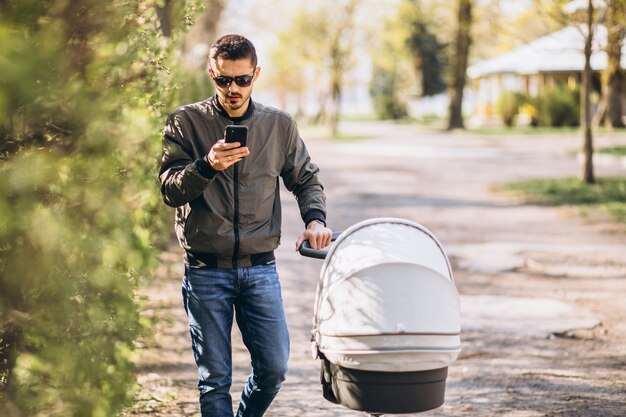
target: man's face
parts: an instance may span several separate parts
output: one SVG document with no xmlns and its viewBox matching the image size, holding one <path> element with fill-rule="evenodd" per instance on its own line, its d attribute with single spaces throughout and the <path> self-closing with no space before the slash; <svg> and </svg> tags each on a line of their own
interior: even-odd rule
<svg viewBox="0 0 626 417">
<path fill-rule="evenodd" d="M 248 101 L 252 93 L 254 80 L 255 82 L 260 72 L 259 66 L 255 68 L 250 59 L 232 60 L 227 60 L 219 58 L 215 60 L 211 60 L 211 66 L 208 72 L 212 78 L 219 77 L 229 77 L 234 78 L 244 76 L 252 76 L 252 81 L 249 86 L 240 86 L 233 80 L 226 86 L 221 86 L 216 82 L 216 91 L 219 102 L 231 117 L 239 117 L 244 115 L 248 107 Z"/>
</svg>

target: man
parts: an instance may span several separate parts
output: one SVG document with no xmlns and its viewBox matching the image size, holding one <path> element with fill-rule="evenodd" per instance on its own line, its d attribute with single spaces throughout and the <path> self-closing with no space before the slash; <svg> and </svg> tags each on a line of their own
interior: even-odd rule
<svg viewBox="0 0 626 417">
<path fill-rule="evenodd" d="M 326 210 L 323 188 L 318 179 L 318 167 L 312 163 L 295 123 L 288 114 L 250 100 L 253 86 L 260 74 L 255 48 L 250 41 L 240 35 L 226 35 L 217 40 L 210 50 L 209 73 L 216 85 L 216 95 L 205 101 L 180 107 L 170 115 L 165 126 L 162 164 L 159 173 L 162 195 L 166 204 L 176 208 L 175 228 L 179 241 L 185 252 L 185 275 L 183 281 L 183 302 L 189 319 L 192 345 L 199 372 L 200 405 L 203 417 L 233 417 L 230 389 L 232 380 L 231 333 L 233 312 L 251 358 L 253 370 L 243 391 L 236 417 L 256 417 L 264 414 L 284 381 L 289 351 L 289 340 L 274 255 L 280 240 L 281 211 L 279 193 L 279 176 L 297 200 L 306 229 L 296 242 L 296 250 L 305 239 L 316 249 L 328 246 L 333 232 L 325 226 Z M 247 146 L 223 141 L 225 125 L 243 124 L 249 128 Z"/>
</svg>

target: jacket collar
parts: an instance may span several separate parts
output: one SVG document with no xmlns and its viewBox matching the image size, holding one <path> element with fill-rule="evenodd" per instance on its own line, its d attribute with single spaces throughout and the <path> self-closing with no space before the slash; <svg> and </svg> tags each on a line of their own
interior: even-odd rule
<svg viewBox="0 0 626 417">
<path fill-rule="evenodd" d="M 252 116 L 255 106 L 251 97 L 249 103 L 249 104 L 245 114 L 239 117 L 233 117 L 229 115 L 225 109 L 224 110 L 218 100 L 216 95 L 214 95 L 211 100 L 211 104 L 220 115 L 236 124 L 248 119 Z"/>
</svg>

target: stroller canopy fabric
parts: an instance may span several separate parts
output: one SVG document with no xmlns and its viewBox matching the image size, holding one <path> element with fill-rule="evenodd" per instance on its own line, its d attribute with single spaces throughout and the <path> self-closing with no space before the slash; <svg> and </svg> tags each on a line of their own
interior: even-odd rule
<svg viewBox="0 0 626 417">
<path fill-rule="evenodd" d="M 455 360 L 460 350 L 460 305 L 449 262 L 439 242 L 431 232 L 421 225 L 403 219 L 383 218 L 369 220 L 355 225 L 344 232 L 330 249 L 323 266 L 317 292 L 313 334 L 317 350 L 333 363 L 354 369 L 408 372 L 446 367 Z"/>
</svg>

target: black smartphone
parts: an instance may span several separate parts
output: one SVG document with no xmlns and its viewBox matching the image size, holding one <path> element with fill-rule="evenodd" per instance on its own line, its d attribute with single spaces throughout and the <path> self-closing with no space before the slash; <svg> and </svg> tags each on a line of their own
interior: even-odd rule
<svg viewBox="0 0 626 417">
<path fill-rule="evenodd" d="M 225 142 L 229 143 L 238 142 L 240 143 L 242 147 L 247 146 L 247 141 L 248 127 L 243 125 L 227 125 L 225 129 L 224 138 L 225 136 Z"/>
</svg>

